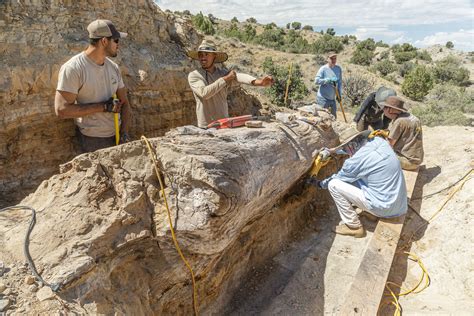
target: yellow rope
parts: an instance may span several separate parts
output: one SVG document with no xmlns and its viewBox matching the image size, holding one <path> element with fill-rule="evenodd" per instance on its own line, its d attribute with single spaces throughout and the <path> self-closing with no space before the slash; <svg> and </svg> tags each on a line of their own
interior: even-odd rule
<svg viewBox="0 0 474 316">
<path fill-rule="evenodd" d="M 403 253 L 407 254 L 409 259 L 414 261 L 418 264 L 422 271 L 421 277 L 416 285 L 412 289 L 408 290 L 402 288 L 402 286 L 393 282 L 387 282 L 386 287 L 390 293 L 393 299 L 390 303 L 396 307 L 394 314 L 394 316 L 398 316 L 401 315 L 401 306 L 399 302 L 398 297 L 405 296 L 411 293 L 416 294 L 421 292 L 429 286 L 430 282 L 430 277 L 423 263 L 420 258 L 416 255 L 412 253 L 408 252 Z M 395 286 L 404 291 L 398 294 L 398 295 L 394 293 L 389 285 Z M 420 286 L 423 282 L 425 280 L 424 286 L 420 288 Z"/>
<path fill-rule="evenodd" d="M 420 225 L 413 233 L 408 241 L 405 245 L 405 246 L 409 244 L 418 231 L 425 226 L 431 223 L 439 213 L 443 210 L 444 206 L 448 203 L 455 194 L 455 193 L 459 191 L 469 179 L 471 179 L 469 176 L 471 175 L 474 170 L 474 169 L 471 168 L 471 169 L 464 177 L 460 184 L 452 190 L 448 197 L 433 215 L 425 222 Z"/>
<path fill-rule="evenodd" d="M 145 136 L 141 136 L 141 138 L 145 143 L 148 149 L 149 154 L 153 162 L 155 171 L 158 178 L 163 198 L 167 212 L 172 238 L 176 249 L 180 256 L 182 260 L 188 269 L 191 275 L 192 280 L 193 296 L 193 305 L 194 313 L 196 316 L 198 315 L 197 294 L 195 279 L 194 273 L 190 265 L 184 256 L 181 250 L 176 237 L 172 222 L 171 215 L 166 196 L 164 189 L 164 185 L 160 175 L 159 169 L 155 152 L 153 150 L 151 145 L 148 140 Z"/>
</svg>

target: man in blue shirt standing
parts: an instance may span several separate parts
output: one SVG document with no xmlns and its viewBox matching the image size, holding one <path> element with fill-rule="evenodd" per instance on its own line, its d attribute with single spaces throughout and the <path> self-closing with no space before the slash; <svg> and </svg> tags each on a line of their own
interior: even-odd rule
<svg viewBox="0 0 474 316">
<path fill-rule="evenodd" d="M 366 138 L 370 132 L 366 131 L 354 134 L 342 148 L 349 148 L 348 153 L 353 155 L 345 161 L 340 171 L 325 180 L 310 182 L 321 188 L 328 189 L 336 205 L 343 222 L 334 229 L 337 234 L 353 236 L 357 238 L 365 237 L 365 231 L 352 204 L 373 215 L 386 218 L 396 217 L 406 213 L 407 209 L 407 195 L 405 181 L 400 163 L 395 153 L 386 139 L 381 136 L 376 136 L 370 139 Z M 365 144 L 351 143 L 357 136 L 363 136 Z"/>
<path fill-rule="evenodd" d="M 320 85 L 317 93 L 316 102 L 325 108 L 331 108 L 331 114 L 336 118 L 336 93 L 335 89 L 336 87 L 340 98 L 342 95 L 342 70 L 340 66 L 336 65 L 337 59 L 337 54 L 333 52 L 328 54 L 328 63 L 319 69 L 315 78 L 315 84 Z"/>
</svg>

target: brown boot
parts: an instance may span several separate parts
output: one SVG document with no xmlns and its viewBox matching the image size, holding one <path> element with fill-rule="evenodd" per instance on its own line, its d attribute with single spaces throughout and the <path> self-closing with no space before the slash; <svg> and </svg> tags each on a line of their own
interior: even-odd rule
<svg viewBox="0 0 474 316">
<path fill-rule="evenodd" d="M 366 235 L 365 230 L 363 227 L 364 226 L 361 226 L 357 228 L 351 228 L 344 224 L 339 224 L 341 225 L 336 226 L 333 230 L 336 234 L 352 236 L 356 238 L 361 238 L 365 236 Z"/>
</svg>

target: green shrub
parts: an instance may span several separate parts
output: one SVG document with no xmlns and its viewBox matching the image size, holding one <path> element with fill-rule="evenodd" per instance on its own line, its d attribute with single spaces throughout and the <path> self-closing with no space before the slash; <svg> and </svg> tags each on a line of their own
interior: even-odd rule
<svg viewBox="0 0 474 316">
<path fill-rule="evenodd" d="M 283 67 L 275 65 L 271 57 L 266 57 L 263 66 L 264 72 L 270 75 L 274 78 L 274 84 L 270 87 L 266 89 L 266 92 L 274 103 L 280 106 L 288 106 L 293 101 L 303 99 L 309 92 L 302 79 L 303 75 L 298 64 L 293 64 L 290 83 L 288 93 L 287 104 L 284 104 L 284 99 L 289 72 L 288 67 Z"/>
<path fill-rule="evenodd" d="M 385 59 L 375 64 L 375 67 L 377 71 L 378 71 L 384 76 L 389 75 L 387 74 L 391 73 L 397 69 L 397 68 L 394 63 L 387 59 Z"/>
<path fill-rule="evenodd" d="M 205 34 L 210 35 L 215 34 L 215 30 L 212 22 L 210 18 L 206 16 L 203 15 L 200 11 L 197 15 L 192 18 L 193 25 L 199 30 Z"/>
<path fill-rule="evenodd" d="M 390 47 L 389 45 L 385 43 L 381 40 L 375 43 L 376 47 Z"/>
<path fill-rule="evenodd" d="M 234 16 L 231 20 L 232 23 L 238 23 L 239 22 L 237 18 L 237 17 Z"/>
<path fill-rule="evenodd" d="M 363 65 L 368 66 L 370 65 L 374 56 L 374 55 L 373 51 L 366 49 L 356 49 L 353 54 L 350 61 L 355 64 Z"/>
<path fill-rule="evenodd" d="M 392 46 L 393 55 L 396 62 L 396 63 L 401 64 L 414 58 L 417 56 L 417 48 L 408 43 L 404 43 L 401 45 L 397 44 Z"/>
<path fill-rule="evenodd" d="M 386 50 L 380 53 L 380 59 L 382 60 L 389 59 L 390 55 L 390 52 L 387 50 Z"/>
<path fill-rule="evenodd" d="M 405 77 L 415 66 L 416 65 L 412 62 L 409 61 L 404 63 L 399 66 L 399 72 L 400 76 Z"/>
<path fill-rule="evenodd" d="M 407 96 L 413 100 L 417 101 L 421 101 L 428 94 L 430 90 L 433 86 L 433 80 L 430 71 L 424 66 L 418 65 L 411 71 L 405 76 L 405 79 L 402 84 L 402 92 Z"/>
<path fill-rule="evenodd" d="M 425 50 L 421 51 L 418 51 L 416 57 L 421 60 L 428 61 L 426 62 L 431 62 L 432 60 L 432 58 L 430 54 Z"/>
<path fill-rule="evenodd" d="M 301 29 L 301 23 L 299 22 L 292 22 L 291 25 L 293 29 L 297 30 Z"/>
<path fill-rule="evenodd" d="M 448 41 L 445 46 L 449 49 L 450 49 L 454 48 L 454 44 L 450 41 Z"/>
<path fill-rule="evenodd" d="M 311 49 L 313 53 L 318 54 L 323 54 L 332 51 L 336 52 L 340 52 L 343 48 L 344 47 L 340 39 L 336 37 L 332 36 L 328 34 L 324 34 L 323 36 L 318 39 L 311 45 L 312 49 Z"/>
<path fill-rule="evenodd" d="M 364 50 L 374 51 L 376 47 L 375 42 L 372 38 L 368 38 L 368 39 L 362 41 L 357 44 L 356 48 L 357 50 L 361 50 L 366 49 Z"/>
<path fill-rule="evenodd" d="M 318 55 L 315 55 L 313 59 L 316 64 L 321 66 L 326 64 L 327 62 L 325 57 L 321 55 L 317 54 Z"/>
<path fill-rule="evenodd" d="M 439 61 L 437 61 L 433 70 L 433 74 L 437 83 L 445 82 L 449 82 L 455 85 L 462 86 L 466 86 L 470 84 L 469 77 L 469 70 L 461 66 L 461 61 L 454 56 L 450 55 Z"/>
<path fill-rule="evenodd" d="M 257 23 L 257 21 L 254 17 L 251 17 L 245 20 L 249 23 L 255 23 L 253 24 Z"/>
<path fill-rule="evenodd" d="M 326 34 L 333 36 L 336 34 L 336 33 L 334 29 L 335 28 L 329 28 L 326 30 Z"/>
<path fill-rule="evenodd" d="M 302 29 L 304 30 L 313 31 L 314 31 L 313 27 L 310 25 L 305 25 L 305 27 L 304 25 Z"/>
<path fill-rule="evenodd" d="M 451 85 L 441 84 L 443 85 L 436 85 L 426 97 L 426 104 L 412 108 L 412 113 L 418 117 L 424 125 L 432 126 L 443 125 L 472 125 L 472 115 L 474 112 L 474 96 L 473 92 Z M 464 114 L 470 114 L 470 117 Z"/>
</svg>

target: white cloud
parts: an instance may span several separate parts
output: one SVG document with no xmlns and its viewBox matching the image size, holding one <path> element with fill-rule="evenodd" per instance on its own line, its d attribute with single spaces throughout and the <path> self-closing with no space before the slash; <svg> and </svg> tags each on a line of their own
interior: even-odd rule
<svg viewBox="0 0 474 316">
<path fill-rule="evenodd" d="M 393 40 L 404 36 L 404 32 L 400 31 L 396 31 L 392 30 L 387 27 L 359 27 L 355 30 L 354 34 L 357 38 L 361 40 L 369 38 L 373 38 L 375 39 L 380 38 L 384 38 L 384 40 L 389 42 L 393 41 Z"/>
<path fill-rule="evenodd" d="M 466 21 L 472 23 L 473 10 L 470 0 L 426 0 L 422 1 L 410 0 L 341 0 L 336 2 L 307 0 L 263 0 L 259 1 L 249 0 L 203 0 L 199 1 L 191 0 L 157 0 L 158 5 L 163 9 L 177 10 L 182 11 L 187 9 L 194 13 L 201 11 L 206 14 L 212 13 L 214 16 L 226 19 L 230 19 L 236 15 L 240 21 L 252 16 L 262 23 L 274 22 L 281 26 L 289 22 L 296 21 L 314 26 L 349 27 L 377 27 L 391 25 L 422 25 Z"/>
<path fill-rule="evenodd" d="M 461 29 L 461 30 L 454 32 L 438 32 L 432 35 L 424 37 L 422 40 L 415 41 L 415 45 L 420 47 L 424 47 L 431 46 L 437 44 L 445 45 L 449 41 L 453 42 L 455 49 L 467 51 L 474 51 L 474 29 L 469 30 L 465 30 Z"/>
</svg>

